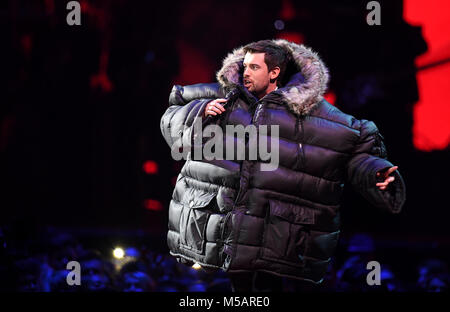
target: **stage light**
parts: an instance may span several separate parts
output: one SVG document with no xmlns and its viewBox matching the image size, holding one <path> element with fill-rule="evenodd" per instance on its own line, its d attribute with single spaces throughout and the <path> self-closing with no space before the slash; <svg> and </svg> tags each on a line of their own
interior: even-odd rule
<svg viewBox="0 0 450 312">
<path fill-rule="evenodd" d="M 415 63 L 419 70 L 416 75 L 419 98 L 413 108 L 414 123 L 413 128 L 413 143 L 416 149 L 423 151 L 444 150 L 450 145 L 450 106 L 446 100 L 449 87 L 450 64 L 448 60 L 450 56 L 448 35 L 450 28 L 448 21 L 450 17 L 450 3 L 446 1 L 428 1 L 406 0 L 402 2 L 404 7 L 403 13 L 404 21 L 411 25 L 420 27 L 428 48 L 426 52 L 416 58 Z"/>
<path fill-rule="evenodd" d="M 336 99 L 336 93 L 335 95 L 334 91 L 330 90 L 324 95 L 324 99 L 328 102 L 333 105 L 335 105 Z"/>
<path fill-rule="evenodd" d="M 158 173 L 158 165 L 155 161 L 149 160 L 148 160 L 144 162 L 143 167 L 144 172 L 148 174 L 154 174 Z"/>
<path fill-rule="evenodd" d="M 201 265 L 198 263 L 194 263 L 192 266 L 193 269 L 197 270 L 201 269 Z"/>
<path fill-rule="evenodd" d="M 275 28 L 278 30 L 283 30 L 285 26 L 285 23 L 281 20 L 276 20 L 274 23 Z"/>
<path fill-rule="evenodd" d="M 145 199 L 143 203 L 144 207 L 148 210 L 155 211 L 161 211 L 163 210 L 163 206 L 161 202 L 156 200 L 150 199 Z"/>
<path fill-rule="evenodd" d="M 122 259 L 125 255 L 125 253 L 123 249 L 119 247 L 118 247 L 114 249 L 113 254 L 116 259 Z"/>
</svg>

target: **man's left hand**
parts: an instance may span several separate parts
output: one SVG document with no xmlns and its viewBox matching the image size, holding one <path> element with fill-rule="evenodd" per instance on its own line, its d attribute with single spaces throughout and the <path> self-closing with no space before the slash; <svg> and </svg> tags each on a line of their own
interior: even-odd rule
<svg viewBox="0 0 450 312">
<path fill-rule="evenodd" d="M 385 179 L 384 182 L 382 182 L 376 183 L 376 186 L 379 187 L 380 190 L 385 190 L 389 184 L 395 180 L 395 177 L 389 175 L 398 169 L 398 166 L 393 166 L 383 173 L 377 172 L 377 177 L 381 177 Z"/>
</svg>

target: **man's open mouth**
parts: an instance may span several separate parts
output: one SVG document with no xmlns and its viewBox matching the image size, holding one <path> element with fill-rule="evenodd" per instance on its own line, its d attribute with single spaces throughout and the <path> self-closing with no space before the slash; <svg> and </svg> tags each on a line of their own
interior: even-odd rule
<svg viewBox="0 0 450 312">
<path fill-rule="evenodd" d="M 244 80 L 244 86 L 248 86 L 252 83 L 251 82 L 250 80 Z"/>
</svg>

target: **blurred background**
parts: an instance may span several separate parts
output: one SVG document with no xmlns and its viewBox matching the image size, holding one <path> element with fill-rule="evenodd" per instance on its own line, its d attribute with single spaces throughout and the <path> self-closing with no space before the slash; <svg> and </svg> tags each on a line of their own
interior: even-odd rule
<svg viewBox="0 0 450 312">
<path fill-rule="evenodd" d="M 1 68 L 0 131 L 0 258 L 1 290 L 44 291 L 229 291 L 229 284 L 221 272 L 210 274 L 175 263 L 166 252 L 167 211 L 176 177 L 184 163 L 174 161 L 160 131 L 160 118 L 168 106 L 168 97 L 172 86 L 214 81 L 223 59 L 234 48 L 262 39 L 283 38 L 312 47 L 329 67 L 331 78 L 326 99 L 345 112 L 375 122 L 384 136 L 390 161 L 399 167 L 407 185 L 407 199 L 402 213 L 394 216 L 379 212 L 350 189 L 346 189 L 342 211 L 342 238 L 326 283 L 332 291 L 359 291 L 364 289 L 367 259 L 378 260 L 383 267 L 384 290 L 404 291 L 415 290 L 432 291 L 449 290 L 448 270 L 450 245 L 448 196 L 450 124 L 450 105 L 446 97 L 450 88 L 450 2 L 443 0 L 403 0 L 379 1 L 381 25 L 368 26 L 368 1 L 238 1 L 163 1 L 81 0 L 81 25 L 69 26 L 66 21 L 68 0 L 3 0 L 0 4 Z M 65 282 L 65 263 L 78 259 L 86 272 L 84 286 L 69 288 Z M 295 286 L 286 281 L 285 290 L 295 290 Z"/>
</svg>

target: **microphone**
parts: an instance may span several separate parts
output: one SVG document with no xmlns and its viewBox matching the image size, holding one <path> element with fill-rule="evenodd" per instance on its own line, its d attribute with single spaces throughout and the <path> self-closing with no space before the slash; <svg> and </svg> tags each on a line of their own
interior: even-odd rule
<svg viewBox="0 0 450 312">
<path fill-rule="evenodd" d="M 232 102 L 236 100 L 239 96 L 240 95 L 240 91 L 238 88 L 234 88 L 228 92 L 225 96 L 225 99 L 227 99 L 227 101 L 220 104 L 224 107 L 230 102 Z M 214 116 L 215 115 L 209 115 L 204 119 L 203 124 L 204 125 L 209 122 L 214 118 L 221 115 L 222 114 Z"/>
<path fill-rule="evenodd" d="M 226 94 L 225 99 L 229 100 L 223 104 L 229 103 L 227 102 L 231 100 L 235 101 L 234 100 L 239 96 L 240 92 L 241 91 L 237 88 L 235 88 L 231 90 Z"/>
</svg>

